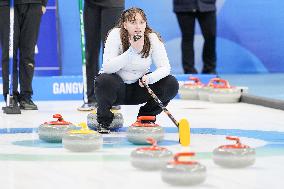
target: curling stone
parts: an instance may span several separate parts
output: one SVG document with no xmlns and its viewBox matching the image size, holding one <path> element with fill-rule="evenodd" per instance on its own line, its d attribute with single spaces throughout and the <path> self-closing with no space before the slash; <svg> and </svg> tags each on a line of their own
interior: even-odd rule
<svg viewBox="0 0 284 189">
<path fill-rule="evenodd" d="M 127 130 L 127 137 L 128 141 L 134 144 L 148 144 L 147 139 L 148 138 L 152 138 L 158 142 L 164 139 L 164 129 L 160 126 L 159 125 L 154 123 L 155 121 L 155 116 L 140 116 L 136 119 L 138 120 L 130 126 Z"/>
<path fill-rule="evenodd" d="M 157 146 L 157 141 L 152 138 L 147 138 L 147 142 L 152 144 L 152 146 L 150 147 L 144 147 L 138 148 L 135 150 L 131 152 L 131 164 L 135 167 L 139 169 L 148 170 L 155 170 L 160 169 L 173 157 L 172 152 L 165 148 Z"/>
<path fill-rule="evenodd" d="M 214 78 L 210 79 L 210 80 L 207 85 L 201 87 L 198 92 L 199 99 L 203 101 L 209 101 L 209 94 L 210 94 L 212 89 L 214 85 L 215 80 L 219 78 Z"/>
<path fill-rule="evenodd" d="M 182 152 L 184 153 L 179 153 L 174 156 L 174 161 L 168 163 L 162 170 L 162 180 L 167 183 L 173 185 L 196 185 L 201 183 L 205 181 L 206 177 L 206 167 L 198 162 L 196 161 L 188 161 L 181 160 L 182 156 L 184 159 L 185 157 L 194 156 L 195 154 L 196 153 L 188 152 Z"/>
<path fill-rule="evenodd" d="M 214 149 L 213 154 L 213 161 L 218 165 L 229 168 L 241 168 L 249 166 L 255 163 L 255 149 L 249 147 L 249 146 L 241 144 L 239 139 L 240 138 L 227 136 L 226 139 L 236 141 L 236 144 L 230 145 L 224 145 Z"/>
<path fill-rule="evenodd" d="M 74 152 L 89 152 L 100 149 L 101 148 L 103 143 L 103 139 L 101 135 L 97 132 L 89 129 L 88 128 L 86 124 L 87 123 L 83 123 L 81 124 L 82 128 L 81 130 L 72 130 L 65 133 L 62 140 L 63 146 L 64 148 Z"/>
<path fill-rule="evenodd" d="M 216 83 L 213 87 L 212 86 L 211 92 L 209 95 L 209 99 L 211 102 L 220 103 L 235 103 L 239 102 L 241 95 L 241 90 L 235 87 L 232 87 L 230 86 L 228 81 L 223 79 L 217 78 L 215 79 Z"/>
<path fill-rule="evenodd" d="M 112 123 L 110 125 L 109 129 L 112 130 L 118 129 L 122 127 L 123 127 L 123 123 L 124 121 L 122 113 L 118 112 L 120 111 L 115 110 L 111 110 L 114 115 L 114 117 Z M 97 119 L 97 113 L 98 112 L 94 111 L 89 114 L 88 113 L 87 120 L 87 124 L 90 129 L 95 130 L 96 130 L 98 124 Z"/>
<path fill-rule="evenodd" d="M 189 80 L 184 83 L 179 89 L 179 94 L 181 99 L 192 100 L 198 100 L 199 98 L 199 90 L 203 85 L 197 77 L 189 77 Z"/>
<path fill-rule="evenodd" d="M 70 130 L 73 130 L 80 129 L 71 123 L 64 120 L 60 114 L 56 114 L 52 116 L 54 117 L 52 118 L 57 118 L 57 121 L 55 121 L 45 122 L 45 123 L 40 125 L 38 129 L 39 139 L 40 139 L 47 142 L 54 143 L 58 143 L 62 142 L 62 138 L 64 134 L 65 133 Z"/>
</svg>

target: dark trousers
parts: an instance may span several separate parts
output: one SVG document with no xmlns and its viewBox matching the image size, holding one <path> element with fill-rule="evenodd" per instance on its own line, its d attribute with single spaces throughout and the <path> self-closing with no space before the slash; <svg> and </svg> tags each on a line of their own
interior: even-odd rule
<svg viewBox="0 0 284 189">
<path fill-rule="evenodd" d="M 141 104 L 146 102 L 145 106 L 141 106 L 139 111 L 138 116 L 146 116 L 157 115 L 163 111 L 150 95 L 145 87 L 140 87 L 138 81 L 132 84 L 125 84 L 121 78 L 116 74 L 101 74 L 96 78 L 95 87 L 95 91 L 98 104 L 97 114 L 97 118 L 99 123 L 107 124 L 107 125 L 111 123 L 113 119 L 113 114 L 110 110 L 113 105 L 134 105 Z M 149 86 L 163 103 L 166 106 L 176 95 L 178 91 L 179 86 L 177 81 L 175 77 L 170 75 L 155 83 L 150 85 Z"/>
<path fill-rule="evenodd" d="M 216 11 L 206 12 L 202 12 L 196 11 L 198 12 L 180 12 L 176 13 L 176 14 L 181 31 L 182 35 L 182 62 L 184 73 L 196 73 L 196 69 L 194 67 L 194 42 L 195 20 L 197 19 L 200 25 L 201 30 L 204 38 L 204 43 L 202 56 L 203 62 L 203 68 L 202 73 L 210 73 L 216 71 Z"/>
<path fill-rule="evenodd" d="M 106 37 L 109 30 L 113 28 L 118 21 L 120 15 L 124 8 L 116 7 L 104 7 L 100 6 L 92 5 L 85 3 L 84 10 L 84 22 L 85 28 L 86 50 L 86 64 L 87 86 L 87 90 L 88 102 L 92 102 L 96 101 L 94 93 L 94 78 L 98 75 L 99 69 L 99 55 L 102 41 L 104 43 Z"/>
<path fill-rule="evenodd" d="M 35 54 L 35 47 L 38 37 L 39 29 L 42 13 L 42 8 L 41 4 L 23 4 L 19 5 L 15 5 L 14 14 L 14 47 L 13 70 L 13 93 L 17 93 L 18 83 L 18 78 L 19 76 L 20 90 L 20 95 L 24 98 L 30 98 L 33 93 L 32 85 L 32 81 L 34 74 L 34 68 L 35 62 L 34 58 Z M 9 6 L 0 6 L 0 39 L 2 50 L 2 67 L 3 89 L 3 94 L 5 98 L 9 92 L 9 24 L 10 26 L 9 17 Z M 19 75 L 18 72 L 18 57 L 19 59 Z"/>
</svg>

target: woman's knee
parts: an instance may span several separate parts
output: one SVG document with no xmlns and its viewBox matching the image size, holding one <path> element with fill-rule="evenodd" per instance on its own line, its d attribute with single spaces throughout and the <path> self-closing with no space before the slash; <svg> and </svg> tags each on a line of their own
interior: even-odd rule
<svg viewBox="0 0 284 189">
<path fill-rule="evenodd" d="M 110 85 L 113 83 L 117 82 L 116 81 L 115 75 L 111 74 L 107 74 L 103 73 L 96 77 L 95 82 L 95 86 L 98 87 L 102 87 Z"/>
<path fill-rule="evenodd" d="M 170 75 L 165 78 L 167 78 L 165 86 L 166 87 L 168 92 L 170 93 L 172 98 L 173 98 L 177 95 L 179 88 L 179 84 L 177 80 L 174 76 Z"/>
<path fill-rule="evenodd" d="M 164 96 L 166 97 L 168 101 L 169 100 L 175 97 L 176 96 L 178 92 L 179 86 L 178 82 L 174 76 L 170 75 L 166 77 L 161 80 L 160 84 L 161 85 L 156 87 L 161 88 L 158 90 L 164 91 L 160 94 L 162 95 L 166 95 Z"/>
<path fill-rule="evenodd" d="M 117 75 L 115 74 L 107 74 L 103 73 L 98 76 L 97 77 L 95 81 L 95 91 L 99 92 L 102 91 L 114 90 L 119 87 L 120 83 L 123 83 L 122 79 Z"/>
</svg>

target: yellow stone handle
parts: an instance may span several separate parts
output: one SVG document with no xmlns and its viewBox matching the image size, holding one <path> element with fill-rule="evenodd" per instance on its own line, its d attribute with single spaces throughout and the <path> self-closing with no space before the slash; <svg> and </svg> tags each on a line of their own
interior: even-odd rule
<svg viewBox="0 0 284 189">
<path fill-rule="evenodd" d="M 95 134 L 96 132 L 92 130 L 90 130 L 85 122 L 82 122 L 77 125 L 79 126 L 82 128 L 79 130 L 72 130 L 67 133 L 74 134 Z"/>
<path fill-rule="evenodd" d="M 77 124 L 82 127 L 82 130 L 89 130 L 89 129 L 86 123 L 84 122 L 80 122 L 82 123 Z"/>
</svg>

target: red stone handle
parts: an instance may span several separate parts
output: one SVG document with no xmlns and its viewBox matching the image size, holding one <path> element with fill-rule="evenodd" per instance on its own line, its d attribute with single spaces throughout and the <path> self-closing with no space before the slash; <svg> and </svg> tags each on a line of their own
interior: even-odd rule
<svg viewBox="0 0 284 189">
<path fill-rule="evenodd" d="M 194 81 L 195 84 L 200 84 L 201 83 L 199 78 L 190 76 L 189 79 L 189 80 Z"/>
<path fill-rule="evenodd" d="M 228 136 L 226 138 L 227 140 L 231 140 L 236 141 L 236 144 L 240 144 L 240 139 L 238 137 Z"/>
<path fill-rule="evenodd" d="M 57 118 L 59 120 L 57 121 L 62 121 L 63 119 L 61 114 L 55 114 L 54 113 L 53 118 Z"/>
<path fill-rule="evenodd" d="M 213 78 L 209 81 L 208 86 L 211 86 L 215 88 L 229 88 L 231 87 L 228 81 L 224 79 L 218 78 Z"/>
<path fill-rule="evenodd" d="M 181 161 L 180 158 L 182 157 L 186 157 L 184 156 L 190 157 L 195 156 L 195 153 L 193 152 L 184 152 L 180 153 L 177 153 L 174 157 L 174 161 L 171 163 L 176 164 L 185 164 L 189 165 L 196 164 L 198 163 L 195 161 Z"/>
<path fill-rule="evenodd" d="M 144 120 L 151 121 L 155 121 L 155 116 L 140 116 L 136 119 L 140 121 Z"/>
<path fill-rule="evenodd" d="M 227 149 L 236 149 L 251 148 L 247 145 L 245 145 L 241 143 L 239 138 L 238 137 L 228 136 L 225 138 L 228 140 L 236 141 L 236 143 L 231 145 L 223 145 L 218 148 Z"/>
</svg>

